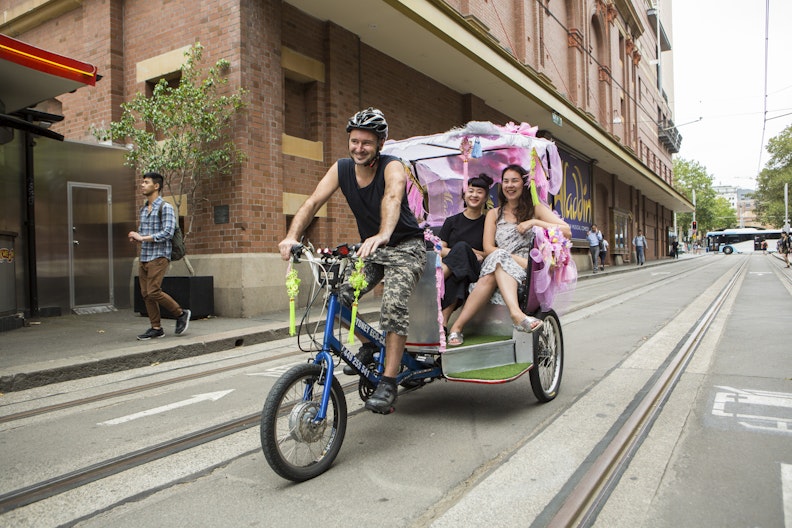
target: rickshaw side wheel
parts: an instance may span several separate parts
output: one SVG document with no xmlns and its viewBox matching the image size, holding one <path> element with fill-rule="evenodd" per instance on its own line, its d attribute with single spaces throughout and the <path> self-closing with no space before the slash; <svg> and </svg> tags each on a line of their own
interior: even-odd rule
<svg viewBox="0 0 792 528">
<path fill-rule="evenodd" d="M 551 401 L 557 396 L 561 382 L 564 362 L 563 345 L 563 337 L 560 322 L 556 312 L 552 311 L 542 312 L 537 316 L 543 320 L 543 326 L 533 333 L 533 365 L 528 374 L 533 392 L 537 399 L 543 403 Z"/>
</svg>

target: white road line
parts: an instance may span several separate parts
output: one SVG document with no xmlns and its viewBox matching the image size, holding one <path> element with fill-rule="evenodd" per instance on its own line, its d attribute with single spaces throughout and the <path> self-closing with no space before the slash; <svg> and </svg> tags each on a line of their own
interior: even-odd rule
<svg viewBox="0 0 792 528">
<path fill-rule="evenodd" d="M 115 425 L 131 421 L 137 419 L 169 411 L 178 408 L 205 401 L 216 401 L 234 391 L 234 389 L 221 391 L 196 395 L 191 398 L 163 406 L 114 419 L 99 423 L 96 425 Z"/>
<path fill-rule="evenodd" d="M 792 465 L 781 463 L 781 470 L 782 495 L 784 515 L 784 524 L 785 528 L 792 528 Z"/>
</svg>

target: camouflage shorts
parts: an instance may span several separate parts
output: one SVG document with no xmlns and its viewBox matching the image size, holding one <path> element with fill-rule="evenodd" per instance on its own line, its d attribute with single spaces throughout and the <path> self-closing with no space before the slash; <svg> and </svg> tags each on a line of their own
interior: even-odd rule
<svg viewBox="0 0 792 528">
<path fill-rule="evenodd" d="M 424 240 L 420 237 L 403 241 L 394 247 L 387 246 L 378 248 L 372 255 L 365 259 L 363 271 L 368 285 L 360 294 L 368 292 L 384 279 L 384 287 L 380 319 L 380 328 L 384 331 L 407 336 L 409 327 L 408 300 L 423 272 L 426 261 L 426 252 Z M 340 291 L 341 301 L 348 306 L 353 302 L 354 294 L 347 277 Z M 351 272 L 351 265 L 347 270 L 347 274 Z"/>
</svg>

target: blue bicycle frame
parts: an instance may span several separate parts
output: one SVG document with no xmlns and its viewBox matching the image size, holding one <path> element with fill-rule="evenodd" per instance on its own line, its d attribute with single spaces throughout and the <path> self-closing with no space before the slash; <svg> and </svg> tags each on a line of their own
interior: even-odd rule
<svg viewBox="0 0 792 528">
<path fill-rule="evenodd" d="M 334 334 L 335 320 L 339 316 L 342 323 L 349 325 L 351 318 L 351 310 L 340 303 L 337 292 L 333 291 L 329 297 L 323 339 L 322 350 L 316 354 L 313 363 L 324 367 L 325 376 L 323 392 L 319 411 L 315 417 L 314 422 L 318 423 L 323 421 L 326 417 L 334 374 L 333 369 L 334 365 L 333 352 L 335 352 L 374 387 L 378 384 L 384 370 L 385 348 L 385 336 L 367 323 L 358 315 L 355 321 L 355 330 L 357 335 L 361 335 L 379 346 L 380 352 L 377 362 L 377 367 L 375 371 L 371 370 L 358 359 Z M 405 367 L 397 377 L 397 383 L 401 384 L 407 381 L 437 378 L 442 377 L 442 369 L 438 366 L 421 362 L 410 354 L 406 353 L 402 357 L 402 365 Z M 308 386 L 305 390 L 304 399 L 308 400 L 312 397 L 313 386 Z"/>
</svg>

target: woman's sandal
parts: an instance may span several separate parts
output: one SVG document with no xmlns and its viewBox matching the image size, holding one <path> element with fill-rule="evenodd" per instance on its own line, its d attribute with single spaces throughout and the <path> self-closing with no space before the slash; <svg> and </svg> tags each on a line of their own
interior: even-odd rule
<svg viewBox="0 0 792 528">
<path fill-rule="evenodd" d="M 451 332 L 448 337 L 447 344 L 450 346 L 461 346 L 464 341 L 464 335 L 460 332 Z"/>
<path fill-rule="evenodd" d="M 542 319 L 538 319 L 530 316 L 526 316 L 520 324 L 514 324 L 514 329 L 521 332 L 531 333 L 535 331 L 541 327 L 543 323 Z"/>
</svg>

